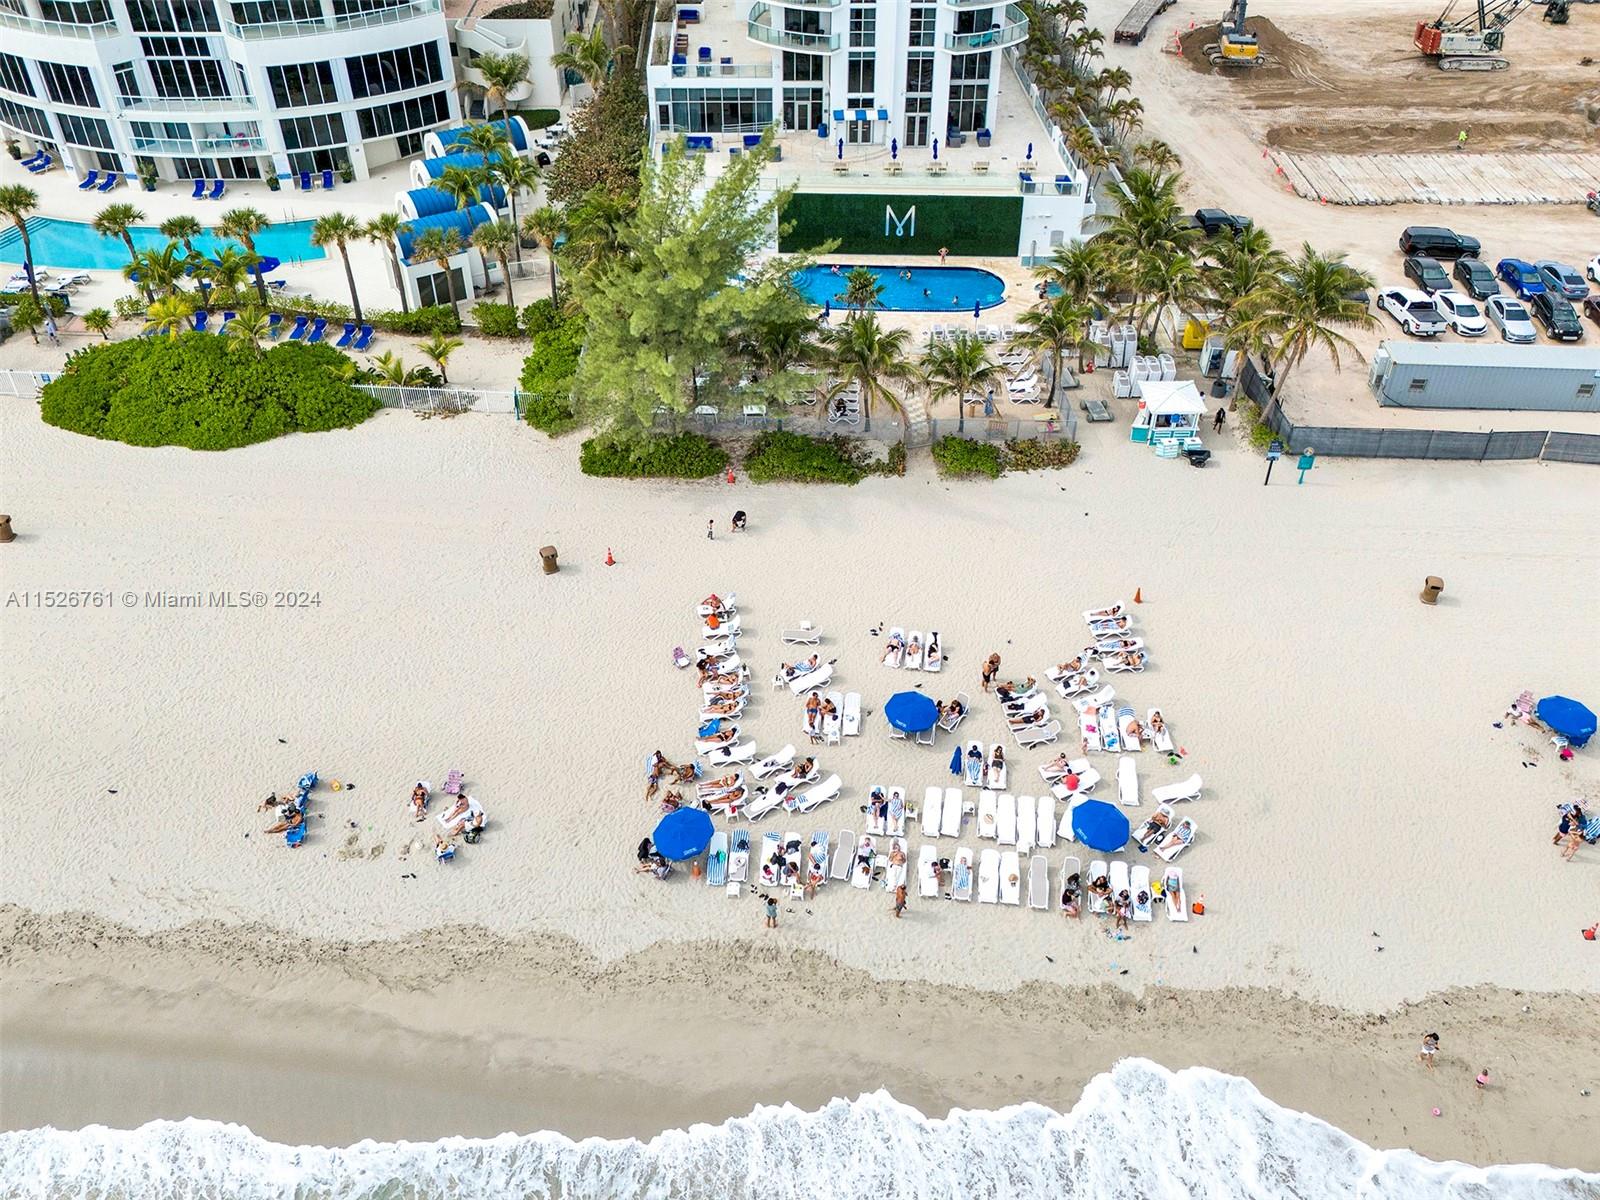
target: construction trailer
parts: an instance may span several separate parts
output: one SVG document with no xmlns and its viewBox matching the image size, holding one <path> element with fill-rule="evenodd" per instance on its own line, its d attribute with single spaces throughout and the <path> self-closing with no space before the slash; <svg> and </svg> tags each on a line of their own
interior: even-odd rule
<svg viewBox="0 0 1600 1200">
<path fill-rule="evenodd" d="M 1537 344 L 1524 346 L 1497 344 L 1441 343 L 1385 340 L 1372 357 L 1368 382 L 1381 405 L 1414 408 L 1538 411 L 1600 412 L 1600 349 Z"/>
</svg>

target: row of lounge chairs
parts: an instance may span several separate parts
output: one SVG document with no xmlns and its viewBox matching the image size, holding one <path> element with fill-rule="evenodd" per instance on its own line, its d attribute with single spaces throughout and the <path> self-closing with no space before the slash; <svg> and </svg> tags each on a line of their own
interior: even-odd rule
<svg viewBox="0 0 1600 1200">
<path fill-rule="evenodd" d="M 98 170 L 90 169 L 78 185 L 78 190 L 86 191 L 93 190 L 103 193 L 111 191 L 121 182 L 122 176 L 116 172 L 106 172 L 103 177 Z"/>
<path fill-rule="evenodd" d="M 914 630 L 908 635 L 901 627 L 890 627 L 881 660 L 881 664 L 897 669 L 919 670 L 936 673 L 942 670 L 944 658 L 940 632 L 936 630 L 929 632 L 925 641 L 922 632 Z"/>
<path fill-rule="evenodd" d="M 192 181 L 193 185 L 192 199 L 199 199 L 220 200 L 226 191 L 227 181 L 220 178 L 209 181 L 201 178 L 197 178 Z"/>
<path fill-rule="evenodd" d="M 974 333 L 982 343 L 1008 343 L 1016 339 L 1018 331 L 1014 325 L 1009 323 L 1002 325 L 989 324 L 981 325 L 970 331 L 957 326 L 950 326 L 940 323 L 934 323 L 924 338 L 928 343 L 953 342 L 963 333 Z"/>
<path fill-rule="evenodd" d="M 40 150 L 28 158 L 21 161 L 21 165 L 33 174 L 41 174 L 52 168 L 55 164 L 55 158 L 47 152 Z"/>
<path fill-rule="evenodd" d="M 325 190 L 332 190 L 335 186 L 335 172 L 330 169 L 325 169 L 318 173 L 307 171 L 300 171 L 295 178 L 299 189 L 303 191 L 313 190 L 314 184 L 314 177 L 320 177 L 320 186 Z"/>
</svg>

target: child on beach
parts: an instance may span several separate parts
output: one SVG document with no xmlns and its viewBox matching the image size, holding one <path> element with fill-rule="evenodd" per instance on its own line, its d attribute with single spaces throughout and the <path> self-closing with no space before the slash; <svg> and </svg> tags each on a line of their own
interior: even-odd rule
<svg viewBox="0 0 1600 1200">
<path fill-rule="evenodd" d="M 1490 1077 L 1489 1068 L 1485 1067 L 1480 1072 L 1476 1078 L 1475 1083 L 1477 1090 L 1485 1090 L 1488 1086 Z"/>
<path fill-rule="evenodd" d="M 1440 1044 L 1439 1035 L 1435 1032 L 1429 1032 L 1423 1037 L 1418 1057 L 1418 1061 L 1425 1065 L 1429 1070 L 1433 1070 L 1435 1066 L 1435 1060 Z"/>
<path fill-rule="evenodd" d="M 902 883 L 895 888 L 893 914 L 896 919 L 900 919 L 906 907 L 908 894 L 906 885 Z"/>
<path fill-rule="evenodd" d="M 765 929 L 775 929 L 778 925 L 778 905 L 776 900 L 770 895 L 763 893 L 762 898 L 765 908 Z"/>
</svg>

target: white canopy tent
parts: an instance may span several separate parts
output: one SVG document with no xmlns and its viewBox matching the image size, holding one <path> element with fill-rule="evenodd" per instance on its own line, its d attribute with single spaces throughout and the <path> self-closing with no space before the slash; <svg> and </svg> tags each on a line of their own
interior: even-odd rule
<svg viewBox="0 0 1600 1200">
<path fill-rule="evenodd" d="M 1141 381 L 1139 385 L 1141 403 L 1130 430 L 1131 441 L 1140 442 L 1153 442 L 1171 437 L 1186 438 L 1197 436 L 1200 418 L 1209 413 L 1209 407 L 1193 381 Z"/>
</svg>

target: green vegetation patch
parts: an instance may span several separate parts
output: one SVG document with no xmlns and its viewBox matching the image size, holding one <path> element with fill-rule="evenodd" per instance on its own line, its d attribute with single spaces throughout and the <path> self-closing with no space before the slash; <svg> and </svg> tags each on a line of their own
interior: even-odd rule
<svg viewBox="0 0 1600 1200">
<path fill-rule="evenodd" d="M 617 439 L 601 436 L 586 440 L 581 447 L 580 465 L 582 472 L 590 476 L 643 478 L 656 477 L 692 479 L 717 475 L 727 467 L 728 455 L 721 446 L 696 433 L 685 432 L 672 436 L 648 436 L 630 439 Z"/>
</svg>

